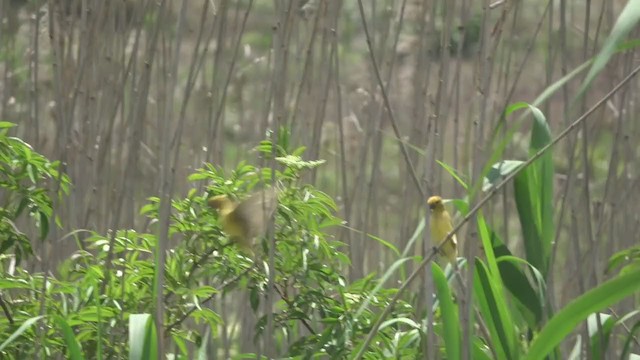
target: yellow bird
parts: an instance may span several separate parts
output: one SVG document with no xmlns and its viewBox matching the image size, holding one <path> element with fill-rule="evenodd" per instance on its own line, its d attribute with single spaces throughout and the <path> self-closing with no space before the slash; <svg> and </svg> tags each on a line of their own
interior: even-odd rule
<svg viewBox="0 0 640 360">
<path fill-rule="evenodd" d="M 216 209 L 220 217 L 223 231 L 229 235 L 231 241 L 237 244 L 240 250 L 246 253 L 253 254 L 253 242 L 254 238 L 261 235 L 266 231 L 266 227 L 277 206 L 277 193 L 275 188 L 271 188 L 255 193 L 245 200 L 241 202 L 234 202 L 225 195 L 220 195 L 214 196 L 208 199 L 209 206 Z"/>
<path fill-rule="evenodd" d="M 432 243 L 435 247 L 439 247 L 449 232 L 453 230 L 451 218 L 445 207 L 441 197 L 439 196 L 433 196 L 428 199 L 427 203 L 431 211 L 430 220 L 431 239 Z M 457 240 L 454 234 L 447 243 L 440 247 L 440 254 L 446 256 L 452 265 L 456 264 L 457 254 Z"/>
</svg>

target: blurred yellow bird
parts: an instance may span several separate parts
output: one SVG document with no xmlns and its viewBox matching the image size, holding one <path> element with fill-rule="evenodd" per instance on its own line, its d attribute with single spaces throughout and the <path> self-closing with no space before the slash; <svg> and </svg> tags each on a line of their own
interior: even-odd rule
<svg viewBox="0 0 640 360">
<path fill-rule="evenodd" d="M 441 197 L 439 196 L 433 196 L 428 199 L 427 203 L 431 211 L 430 220 L 431 240 L 434 247 L 439 247 L 446 237 L 453 229 L 451 218 L 445 207 Z M 456 264 L 457 254 L 457 240 L 454 234 L 447 243 L 440 247 L 440 254 L 446 256 L 452 265 Z"/>
<path fill-rule="evenodd" d="M 261 235 L 266 231 L 266 227 L 277 206 L 277 193 L 275 188 L 270 188 L 255 193 L 245 200 L 238 203 L 233 201 L 226 195 L 217 195 L 208 199 L 208 205 L 217 210 L 220 217 L 223 231 L 229 235 L 231 241 L 237 244 L 240 250 L 246 253 L 253 254 L 253 242 L 254 238 Z"/>
</svg>

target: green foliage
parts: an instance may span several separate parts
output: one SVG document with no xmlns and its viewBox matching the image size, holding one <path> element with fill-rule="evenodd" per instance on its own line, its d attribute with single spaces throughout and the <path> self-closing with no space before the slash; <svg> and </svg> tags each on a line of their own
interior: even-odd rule
<svg viewBox="0 0 640 360">
<path fill-rule="evenodd" d="M 309 185 L 298 184 L 299 172 L 320 163 L 301 160 L 303 149 L 297 149 L 284 157 L 299 159 L 293 162 L 284 162 L 280 169 L 262 169 L 243 163 L 228 175 L 221 170 L 209 165 L 193 174 L 190 180 L 207 182 L 207 190 L 203 195 L 194 190 L 183 199 L 173 199 L 169 233 L 176 245 L 167 254 L 165 270 L 165 324 L 175 344 L 202 343 L 202 334 L 192 329 L 193 324 L 207 324 L 215 336 L 223 321 L 219 314 L 206 305 L 212 298 L 234 291 L 245 291 L 252 295 L 247 309 L 259 313 L 270 289 L 269 274 L 273 273 L 273 289 L 279 297 L 273 315 L 275 328 L 283 335 L 296 337 L 288 351 L 292 354 L 331 354 L 337 356 L 348 353 L 353 334 L 362 334 L 367 322 L 356 321 L 352 310 L 364 299 L 362 292 L 371 290 L 376 282 L 366 281 L 348 286 L 340 271 L 349 261 L 339 250 L 342 245 L 326 234 L 326 228 L 341 223 L 333 214 L 337 206 L 330 197 Z M 2 354 L 11 358 L 34 357 L 34 347 L 24 345 L 36 340 L 33 325 L 39 320 L 48 334 L 42 347 L 49 354 L 66 354 L 71 358 L 94 357 L 103 350 L 105 356 L 121 357 L 128 353 L 133 357 L 147 358 L 155 350 L 152 319 L 148 314 L 152 313 L 153 295 L 152 285 L 156 269 L 153 255 L 157 241 L 155 234 L 122 229 L 104 235 L 95 233 L 83 240 L 87 247 L 77 251 L 61 265 L 57 277 L 49 277 L 45 297 L 47 314 L 38 318 L 40 306 L 35 295 L 42 288 L 43 274 L 32 275 L 23 270 L 0 280 L 0 288 L 11 306 L 12 320 L 0 319 L 3 336 L 8 339 L 2 346 Z M 270 181 L 273 177 L 280 185 L 279 203 L 272 232 L 260 240 L 256 259 L 244 257 L 229 242 L 219 225 L 217 214 L 205 204 L 209 194 L 224 193 L 239 198 Z M 157 224 L 159 200 L 152 197 L 140 212 Z M 268 314 L 262 314 L 254 332 L 258 338 L 265 330 Z M 275 243 L 275 266 L 270 270 L 267 255 Z M 184 357 L 190 357 L 185 346 L 178 346 Z M 263 143 L 265 151 L 273 150 Z"/>
<path fill-rule="evenodd" d="M 513 322 L 511 313 L 507 307 L 504 294 L 491 277 L 491 273 L 485 264 L 480 260 L 476 260 L 476 269 L 474 280 L 474 290 L 478 298 L 478 304 L 485 320 L 491 336 L 491 341 L 490 346 L 499 358 L 514 359 L 518 352 L 515 348 L 518 328 Z"/>
<path fill-rule="evenodd" d="M 367 359 L 415 359 L 434 353 L 445 359 L 460 359 L 468 348 L 473 359 L 562 359 L 578 328 L 585 324 L 588 338 L 577 337 L 573 357 L 607 358 L 616 349 L 621 359 L 633 357 L 640 329 L 639 310 L 618 314 L 611 308 L 623 300 L 637 306 L 640 283 L 640 245 L 621 251 L 611 257 L 606 271 L 610 278 L 559 309 L 552 309 L 547 280 L 551 278 L 553 242 L 557 232 L 554 221 L 553 152 L 547 151 L 531 164 L 525 161 L 552 144 L 553 132 L 540 108 L 549 98 L 588 68 L 576 99 L 580 99 L 616 53 L 639 46 L 637 40 L 622 43 L 640 20 L 640 0 L 629 0 L 597 56 L 579 66 L 548 87 L 531 103 L 519 102 L 509 105 L 486 143 L 495 145 L 478 180 L 443 162 L 438 162 L 467 193 L 464 198 L 451 201 L 462 215 L 467 216 L 479 193 L 494 194 L 497 185 L 514 174 L 513 197 L 520 230 L 512 240 L 501 234 L 484 209 L 476 212 L 467 225 L 483 252 L 481 257 L 462 259 L 444 271 L 435 263 L 430 264 L 429 280 L 433 280 L 433 289 L 420 284 L 418 292 L 403 293 L 379 327 L 372 330 L 383 309 L 387 309 L 406 277 L 407 266 L 421 259 L 410 255 L 412 246 L 421 238 L 427 222 L 421 219 L 403 252 L 396 241 L 365 233 L 392 256 L 385 271 L 348 282 L 345 274 L 351 260 L 342 252 L 344 245 L 330 231 L 343 222 L 335 214 L 338 208 L 331 196 L 301 181 L 306 173 L 324 165 L 324 160 L 304 158 L 305 147 L 293 148 L 291 132 L 286 127 L 273 132 L 256 147 L 264 168 L 243 161 L 229 172 L 208 163 L 188 178 L 199 185 L 182 198 L 172 199 L 168 233 L 170 241 L 163 268 L 156 263 L 160 199 L 153 196 L 139 211 L 150 223 L 150 230 L 112 229 L 106 233 L 90 232 L 79 248 L 52 273 L 29 272 L 23 264 L 32 254 L 33 241 L 48 241 L 51 226 L 58 226 L 54 208 L 71 186 L 58 161 L 52 163 L 21 140 L 8 135 L 15 124 L 0 122 L 0 239 L 0 359 L 45 358 L 109 358 L 156 359 L 159 336 L 165 335 L 174 359 L 206 358 L 222 329 L 227 330 L 237 313 L 222 313 L 213 300 L 246 294 L 247 304 L 239 304 L 232 310 L 251 312 L 258 318 L 255 328 L 242 327 L 235 332 L 269 342 L 282 358 L 348 358 L 361 351 Z M 266 185 L 279 189 L 277 210 L 266 233 L 256 239 L 255 256 L 247 257 L 235 247 L 221 227 L 219 215 L 207 205 L 207 197 L 223 193 L 238 201 Z M 442 22 L 429 25 L 436 38 L 426 41 L 430 54 L 443 55 L 443 51 L 470 56 L 486 31 L 481 14 L 473 12 L 469 21 L 450 34 L 446 45 Z M 529 149 L 519 159 L 504 159 L 504 152 L 532 116 Z M 154 279 L 164 278 L 164 335 L 156 329 Z M 241 41 L 263 50 L 272 46 L 269 34 L 247 32 Z M 150 12 L 143 19 L 148 29 L 161 18 Z M 257 354 L 238 354 L 239 348 L 233 343 L 233 356 L 256 359 Z M 385 11 L 377 21 L 382 24 L 395 18 Z M 511 245 L 521 240 L 525 258 Z M 17 62 L 16 51 L 0 55 Z M 467 285 L 461 285 L 462 274 L 471 275 Z M 13 76 L 25 77 L 28 72 L 13 71 Z M 433 300 L 428 312 L 423 305 L 427 299 Z M 510 115 L 525 110 L 515 122 Z M 424 149 L 407 143 L 420 155 Z M 338 43 L 338 53 L 348 48 Z M 347 11 L 356 3 L 345 2 Z M 268 66 L 253 71 L 270 71 Z M 67 236 L 78 236 L 78 229 Z M 374 339 L 365 347 L 367 337 Z"/>
<path fill-rule="evenodd" d="M 554 174 L 552 152 L 547 150 L 542 156 L 525 169 L 519 172 L 514 181 L 515 199 L 522 230 L 527 259 L 531 264 L 546 276 L 550 259 L 551 245 L 555 236 L 555 228 L 553 222 L 553 178 Z M 530 158 L 551 142 L 551 134 L 546 119 L 540 110 L 534 107 L 529 107 L 534 119 L 531 135 L 529 154 Z"/>
<path fill-rule="evenodd" d="M 336 224 L 332 212 L 336 206 L 327 195 L 283 175 L 289 168 L 269 170 L 241 164 L 228 176 L 210 165 L 191 177 L 208 183 L 208 193 L 230 193 L 240 197 L 274 176 L 284 183 L 274 227 L 275 250 L 274 285 L 280 298 L 272 316 L 279 332 L 295 339 L 288 348 L 281 348 L 279 352 L 294 356 L 309 357 L 323 355 L 342 358 L 356 350 L 376 317 L 376 310 L 385 306 L 396 289 L 383 287 L 393 270 L 377 281 L 372 274 L 349 285 L 339 271 L 349 260 L 336 250 L 342 245 L 323 233 L 324 224 Z M 59 268 L 60 278 L 50 278 L 46 289 L 47 315 L 37 316 L 39 304 L 28 299 L 42 287 L 43 276 L 23 272 L 0 280 L 0 289 L 12 295 L 7 299 L 15 316 L 13 325 L 5 323 L 5 340 L 0 349 L 5 356 L 16 358 L 33 355 L 33 348 L 24 344 L 35 340 L 35 324 L 42 322 L 48 334 L 43 345 L 49 354 L 61 353 L 70 358 L 94 358 L 100 349 L 115 357 L 145 358 L 154 357 L 156 335 L 151 314 L 155 235 L 119 230 L 105 236 L 96 234 L 86 239 L 87 249 L 78 251 Z M 196 343 L 199 355 L 204 354 L 209 334 L 215 335 L 223 319 L 204 305 L 212 298 L 233 291 L 248 291 L 251 295 L 250 310 L 258 312 L 268 290 L 268 265 L 265 257 L 272 243 L 263 238 L 261 255 L 254 260 L 242 256 L 227 242 L 214 213 L 205 206 L 206 197 L 191 191 L 185 199 L 173 201 L 170 233 L 180 242 L 168 253 L 165 271 L 166 324 L 181 356 L 190 357 L 185 343 Z M 471 348 L 475 358 L 517 358 L 525 355 L 534 358 L 553 349 L 579 321 L 637 290 L 637 274 L 632 271 L 596 289 L 558 313 L 528 347 L 524 335 L 536 329 L 541 300 L 528 301 L 521 294 L 530 294 L 536 299 L 544 298 L 542 277 L 532 265 L 513 256 L 480 215 L 478 223 L 481 240 L 489 249 L 486 262 L 476 259 L 473 300 L 480 311 L 475 317 L 489 332 L 473 334 Z M 425 331 L 411 304 L 401 301 L 394 310 L 392 317 L 381 326 L 374 345 L 367 350 L 368 358 L 420 356 Z M 442 341 L 441 353 L 448 358 L 459 358 L 461 345 L 458 308 L 444 272 L 434 263 L 432 270 L 438 300 L 433 330 Z M 140 211 L 153 220 L 157 219 L 157 199 L 153 199 Z M 606 341 L 615 327 L 624 321 L 603 319 Z M 186 324 L 186 320 L 209 325 L 202 335 Z M 538 286 L 529 285 L 528 277 L 518 264 L 531 269 Z M 266 326 L 267 313 L 257 324 L 256 336 L 261 336 Z M 594 351 L 600 351 L 607 343 L 600 344 L 600 336 L 592 335 Z M 107 273 L 108 250 L 111 246 L 113 254 Z"/>
<path fill-rule="evenodd" d="M 240 328 L 240 332 L 254 334 L 255 342 L 266 336 L 270 320 L 274 330 L 265 341 L 273 341 L 278 354 L 295 358 L 345 358 L 362 350 L 366 358 L 424 358 L 426 349 L 448 359 L 459 359 L 467 345 L 474 359 L 562 358 L 561 346 L 580 323 L 586 320 L 590 334 L 585 346 L 595 356 L 606 353 L 613 343 L 621 345 L 623 356 L 629 355 L 640 327 L 636 310 L 616 317 L 603 311 L 640 290 L 639 253 L 637 246 L 612 256 L 607 271 L 621 270 L 614 277 L 553 313 L 550 309 L 546 281 L 550 267 L 555 228 L 553 218 L 553 154 L 548 151 L 524 169 L 525 161 L 499 159 L 519 125 L 511 127 L 492 155 L 480 182 L 467 184 L 468 177 L 443 162 L 439 163 L 468 193 L 466 198 L 451 201 L 462 214 L 467 216 L 476 188 L 490 194 L 507 177 L 515 174 L 514 197 L 527 258 L 518 258 L 479 210 L 471 225 L 484 251 L 484 258 L 463 259 L 445 272 L 436 263 L 431 264 L 434 300 L 431 319 L 419 303 L 432 293 L 407 294 L 399 299 L 375 333 L 370 333 L 379 314 L 399 291 L 391 282 L 395 276 L 405 280 L 405 266 L 415 260 L 407 249 L 401 253 L 394 242 L 367 234 L 397 257 L 382 275 L 370 274 L 349 283 L 343 275 L 351 260 L 342 252 L 344 245 L 328 232 L 343 221 L 335 216 L 338 207 L 329 195 L 301 181 L 303 173 L 323 165 L 324 160 L 304 160 L 304 148 L 291 148 L 291 133 L 283 127 L 255 148 L 272 167 L 258 167 L 241 161 L 230 173 L 208 163 L 188 178 L 204 184 L 205 191 L 190 190 L 184 199 L 172 199 L 169 231 L 171 242 L 164 266 L 164 330 L 178 358 L 206 358 L 211 343 L 230 316 L 217 310 L 211 300 L 245 292 L 249 302 L 237 306 L 259 316 L 255 329 Z M 160 199 L 153 196 L 139 211 L 152 225 L 148 234 L 130 229 L 115 229 L 105 234 L 93 232 L 82 241 L 85 245 L 62 263 L 55 274 L 30 273 L 19 266 L 22 258 L 32 254 L 29 230 L 18 230 L 15 220 L 27 213 L 41 240 L 46 238 L 53 213 L 49 188 L 55 188 L 59 197 L 68 191 L 69 180 L 59 169 L 20 140 L 6 136 L 12 124 L 0 122 L 0 185 L 8 194 L 5 207 L 0 209 L 0 299 L 4 316 L 0 318 L 0 357 L 11 359 L 61 355 L 70 359 L 115 358 L 147 359 L 156 357 L 158 335 L 155 322 L 153 283 L 159 269 L 155 259 Z M 232 245 L 222 228 L 218 214 L 206 204 L 210 195 L 224 194 L 239 200 L 267 185 L 279 189 L 277 212 L 265 235 L 256 239 L 255 256 L 247 257 Z M 520 102 L 507 108 L 506 115 L 522 108 L 534 116 L 528 157 L 535 156 L 550 143 L 553 135 L 542 112 L 535 106 Z M 468 324 L 462 322 L 462 289 L 452 285 L 470 261 L 475 269 L 469 286 L 472 312 Z M 621 337 L 615 337 L 615 331 L 635 318 L 637 322 Z M 426 224 L 419 222 L 409 244 L 418 240 Z M 364 349 L 367 335 L 374 340 Z M 428 335 L 433 335 L 435 343 L 427 343 Z M 463 339 L 465 326 L 470 338 Z M 36 353 L 35 341 L 43 354 Z"/>
<path fill-rule="evenodd" d="M 157 357 L 157 352 L 156 333 L 153 319 L 150 314 L 131 314 L 129 318 L 129 359 L 134 360 L 152 359 Z"/>
<path fill-rule="evenodd" d="M 623 10 L 618 17 L 614 26 L 604 43 L 601 50 L 595 58 L 593 63 L 578 92 L 578 97 L 581 97 L 589 87 L 598 74 L 602 71 L 613 55 L 617 52 L 620 45 L 626 37 L 628 33 L 634 29 L 640 21 L 640 0 L 629 0 Z"/>
<path fill-rule="evenodd" d="M 591 314 L 615 303 L 636 292 L 640 291 L 640 269 L 617 277 L 587 292 L 573 301 L 555 315 L 546 325 L 531 345 L 526 359 L 541 359 L 548 355 L 552 350 L 556 346 L 582 321 L 586 320 Z"/>
<path fill-rule="evenodd" d="M 624 250 L 619 252 L 615 254 L 609 259 L 606 271 L 609 272 L 613 271 L 614 269 L 621 268 L 619 272 L 622 274 L 635 270 L 640 269 L 640 245 Z"/>
<path fill-rule="evenodd" d="M 19 139 L 8 135 L 9 130 L 16 125 L 6 122 L 0 122 L 0 188 L 6 196 L 5 201 L 0 208 L 0 256 L 4 258 L 8 256 L 14 257 L 18 265 L 24 257 L 32 255 L 32 234 L 37 232 L 39 240 L 44 240 L 48 235 L 52 214 L 52 200 L 48 188 L 57 188 L 59 195 L 68 193 L 69 181 L 67 176 L 59 172 L 59 162 L 51 162 L 33 150 L 30 145 Z M 34 228 L 21 229 L 16 225 L 22 217 L 27 217 Z"/>
<path fill-rule="evenodd" d="M 443 331 L 443 336 L 447 357 L 454 359 L 459 359 L 461 355 L 460 353 L 461 347 L 461 331 L 458 310 L 453 301 L 450 288 L 445 276 L 441 269 L 437 264 L 433 263 L 431 269 L 434 280 L 438 301 L 440 305 Z"/>
</svg>

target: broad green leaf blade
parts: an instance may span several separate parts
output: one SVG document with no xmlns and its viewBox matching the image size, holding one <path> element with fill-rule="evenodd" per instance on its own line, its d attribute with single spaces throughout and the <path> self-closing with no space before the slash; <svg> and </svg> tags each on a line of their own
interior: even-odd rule
<svg viewBox="0 0 640 360">
<path fill-rule="evenodd" d="M 529 105 L 529 109 L 533 116 L 534 120 L 530 145 L 530 156 L 535 155 L 536 152 L 544 147 L 550 143 L 552 139 L 551 132 L 545 117 L 543 113 L 536 107 Z"/>
<path fill-rule="evenodd" d="M 58 315 L 54 315 L 52 318 L 62 333 L 63 334 L 63 338 L 67 348 L 69 359 L 76 360 L 81 360 L 85 358 L 82 351 L 80 344 L 76 338 L 73 329 L 69 325 L 65 319 Z"/>
<path fill-rule="evenodd" d="M 472 346 L 472 359 L 477 360 L 490 360 L 492 359 L 491 355 L 491 351 L 485 343 L 481 340 L 476 337 L 476 338 L 473 339 Z"/>
<path fill-rule="evenodd" d="M 486 175 L 483 180 L 483 185 L 482 189 L 485 193 L 490 190 L 499 183 L 506 177 L 518 169 L 523 163 L 523 161 L 511 160 L 504 160 L 494 164 Z"/>
<path fill-rule="evenodd" d="M 553 317 L 541 331 L 531 344 L 526 359 L 542 359 L 546 356 L 569 335 L 578 324 L 587 318 L 590 314 L 601 310 L 616 303 L 637 291 L 640 291 L 640 269 L 620 276 L 606 282 L 582 295 L 570 303 Z"/>
<path fill-rule="evenodd" d="M 550 260 L 550 254 L 555 236 L 555 228 L 553 220 L 554 174 L 554 169 L 552 151 L 548 150 L 537 160 L 532 165 L 529 169 L 535 169 L 535 175 L 536 189 L 540 194 L 538 208 L 541 224 L 541 242 L 545 267 L 541 268 L 537 267 L 543 274 L 546 277 Z M 532 156 L 546 146 L 551 143 L 552 139 L 551 132 L 546 119 L 542 112 L 537 108 L 530 106 L 531 111 L 534 117 L 534 124 L 532 130 L 530 149 L 530 156 Z"/>
<path fill-rule="evenodd" d="M 147 323 L 145 334 L 144 343 L 143 359 L 158 359 L 157 350 L 157 338 L 156 327 L 152 317 Z"/>
<path fill-rule="evenodd" d="M 4 350 L 10 344 L 30 327 L 45 316 L 42 315 L 40 316 L 33 317 L 27 320 L 6 340 L 1 344 L 0 345 L 0 351 Z"/>
<path fill-rule="evenodd" d="M 514 181 L 515 200 L 523 235 L 527 260 L 546 277 L 555 229 L 553 222 L 553 160 L 551 151 L 548 151 L 532 164 L 517 175 Z M 551 134 L 544 115 L 535 107 L 529 106 L 534 119 L 531 136 L 529 153 L 532 155 L 551 142 Z"/>
<path fill-rule="evenodd" d="M 520 268 L 519 263 L 524 263 L 532 269 L 532 271 L 539 273 L 536 269 L 524 260 L 512 256 L 511 253 L 506 246 L 496 234 L 492 232 L 492 240 L 493 250 L 497 259 L 498 266 L 503 283 L 516 301 L 516 305 L 520 306 L 522 314 L 530 328 L 535 329 L 541 323 L 543 315 L 543 300 L 545 297 L 541 292 L 540 286 L 544 286 L 544 282 L 541 273 L 540 275 L 538 291 L 532 286 L 524 271 Z"/>
<path fill-rule="evenodd" d="M 501 288 L 497 288 L 486 266 L 480 259 L 476 258 L 476 269 L 474 277 L 474 292 L 482 314 L 491 335 L 491 344 L 498 358 L 510 359 L 514 359 L 516 354 L 514 350 L 515 343 L 514 328 L 514 324 L 511 319 Z"/>
<path fill-rule="evenodd" d="M 594 59 L 589 59 L 575 68 L 569 73 L 552 84 L 543 91 L 530 105 L 537 107 L 544 103 L 554 94 L 561 89 L 570 81 L 589 67 L 593 63 Z M 490 171 L 489 164 L 494 164 L 500 159 L 506 147 L 511 141 L 514 135 L 519 129 L 523 121 L 529 113 L 529 110 L 518 117 L 515 122 L 515 126 L 511 126 L 505 136 L 498 142 L 487 163 L 487 167 L 483 169 L 482 178 Z M 504 112 L 504 118 L 508 118 L 513 112 L 524 108 L 528 108 L 528 104 L 524 102 L 518 102 L 508 106 Z M 638 46 L 638 41 L 631 40 L 622 44 L 616 48 L 616 52 L 625 51 L 634 48 Z M 496 136 L 504 125 L 501 121 L 494 130 L 492 138 Z"/>
<path fill-rule="evenodd" d="M 632 262 L 640 260 L 640 245 L 631 247 L 616 253 L 612 255 L 608 262 L 607 268 L 606 268 L 605 272 L 608 273 L 612 272 L 612 270 L 630 262 Z"/>
<path fill-rule="evenodd" d="M 0 121 L 0 129 L 5 129 L 10 128 L 16 126 L 16 124 L 9 122 L 4 121 Z"/>
<path fill-rule="evenodd" d="M 539 237 L 540 233 L 536 224 L 540 222 L 535 220 L 536 216 L 534 207 L 535 201 L 531 198 L 537 194 L 531 181 L 532 176 L 528 175 L 529 167 L 518 174 L 514 180 L 514 188 L 516 208 L 520 222 L 527 259 L 534 267 L 539 268 L 543 267 L 544 263 L 542 253 L 539 248 Z"/>
<path fill-rule="evenodd" d="M 129 360 L 140 360 L 154 358 L 149 356 L 155 353 L 157 349 L 155 345 L 155 328 L 153 320 L 150 314 L 145 313 L 143 314 L 131 314 L 129 318 Z"/>
<path fill-rule="evenodd" d="M 440 307 L 440 311 L 443 327 L 442 335 L 444 339 L 447 359 L 460 359 L 461 340 L 460 325 L 457 308 L 453 302 L 448 282 L 443 271 L 436 263 L 432 263 L 432 274 L 434 281 L 437 296 Z"/>
</svg>

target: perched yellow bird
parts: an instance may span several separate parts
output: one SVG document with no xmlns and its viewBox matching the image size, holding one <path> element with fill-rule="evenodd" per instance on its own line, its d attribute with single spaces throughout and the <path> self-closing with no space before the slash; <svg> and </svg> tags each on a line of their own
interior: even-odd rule
<svg viewBox="0 0 640 360">
<path fill-rule="evenodd" d="M 449 232 L 453 230 L 451 218 L 445 207 L 441 197 L 439 196 L 433 196 L 428 199 L 427 203 L 431 211 L 430 220 L 431 239 L 432 243 L 435 247 L 439 247 Z M 457 255 L 457 240 L 454 234 L 447 243 L 440 247 L 440 254 L 446 256 L 452 265 L 456 263 Z"/>
<path fill-rule="evenodd" d="M 266 227 L 277 206 L 277 192 L 275 188 L 271 188 L 255 193 L 245 200 L 238 203 L 231 200 L 225 195 L 220 195 L 214 196 L 208 199 L 209 206 L 216 209 L 220 217 L 223 231 L 229 235 L 231 241 L 237 244 L 241 251 L 248 253 L 253 254 L 253 242 L 254 238 L 261 235 L 266 231 Z"/>
</svg>

